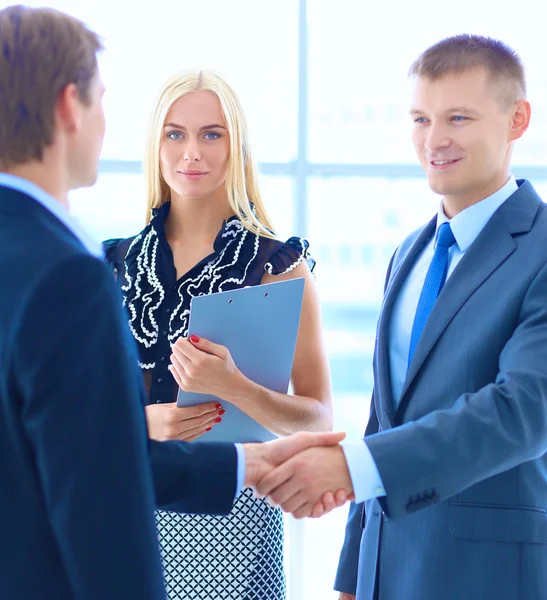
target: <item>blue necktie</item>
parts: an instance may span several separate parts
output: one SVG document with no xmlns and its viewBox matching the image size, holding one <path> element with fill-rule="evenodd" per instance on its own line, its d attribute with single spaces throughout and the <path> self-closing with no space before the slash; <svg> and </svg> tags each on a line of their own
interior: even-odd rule
<svg viewBox="0 0 547 600">
<path fill-rule="evenodd" d="M 449 249 L 455 243 L 455 239 L 448 222 L 445 222 L 439 227 L 434 255 L 428 270 L 419 300 L 412 330 L 411 337 L 408 361 L 409 367 L 412 360 L 413 355 L 426 323 L 433 307 L 446 279 L 448 264 Z"/>
</svg>

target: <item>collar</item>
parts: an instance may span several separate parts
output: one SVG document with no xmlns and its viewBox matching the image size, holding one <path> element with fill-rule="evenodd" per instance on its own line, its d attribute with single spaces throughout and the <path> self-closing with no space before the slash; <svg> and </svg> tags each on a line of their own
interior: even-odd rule
<svg viewBox="0 0 547 600">
<path fill-rule="evenodd" d="M 512 194 L 518 190 L 518 186 L 514 176 L 511 175 L 507 183 L 493 194 L 460 212 L 454 217 L 450 219 L 445 215 L 442 202 L 439 209 L 437 218 L 436 235 L 437 237 L 440 225 L 445 222 L 449 222 L 458 247 L 461 252 L 465 252 L 475 240 L 481 232 L 489 220 L 496 211 Z"/>
<path fill-rule="evenodd" d="M 41 188 L 28 180 L 14 175 L 0 172 L 0 186 L 6 187 L 22 193 L 38 202 L 40 204 L 69 229 L 88 251 L 92 255 L 102 259 L 103 253 L 101 246 L 79 223 L 67 210 L 63 205 L 52 196 Z"/>
</svg>

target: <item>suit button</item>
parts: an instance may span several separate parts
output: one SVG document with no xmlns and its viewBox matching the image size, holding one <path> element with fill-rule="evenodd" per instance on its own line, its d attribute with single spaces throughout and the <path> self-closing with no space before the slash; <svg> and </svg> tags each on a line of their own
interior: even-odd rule
<svg viewBox="0 0 547 600">
<path fill-rule="evenodd" d="M 160 362 L 164 362 L 166 361 L 166 357 L 164 356 L 162 356 L 160 360 L 162 361 Z"/>
<path fill-rule="evenodd" d="M 382 510 L 381 515 L 383 521 L 387 521 L 388 519 L 387 515 L 384 510 Z"/>
<path fill-rule="evenodd" d="M 163 332 L 163 336 L 167 337 L 166 336 L 168 335 L 168 333 L 165 329 Z"/>
<path fill-rule="evenodd" d="M 157 382 L 161 384 L 163 381 L 163 377 L 162 379 L 161 377 L 157 379 Z"/>
<path fill-rule="evenodd" d="M 161 400 L 157 400 L 156 403 L 159 404 L 161 403 Z"/>
</svg>

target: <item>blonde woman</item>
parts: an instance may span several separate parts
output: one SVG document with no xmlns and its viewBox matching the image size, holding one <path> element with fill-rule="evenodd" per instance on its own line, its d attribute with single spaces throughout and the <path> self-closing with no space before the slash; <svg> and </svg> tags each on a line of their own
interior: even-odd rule
<svg viewBox="0 0 547 600">
<path fill-rule="evenodd" d="M 246 124 L 239 101 L 227 83 L 215 73 L 202 71 L 175 77 L 166 84 L 153 114 L 144 163 L 148 199 L 147 226 L 132 239 L 106 241 L 106 257 L 116 268 L 128 314 L 130 329 L 138 346 L 150 403 L 145 410 L 151 439 L 194 440 L 222 421 L 223 405 L 233 403 L 280 437 L 302 430 L 328 430 L 333 427 L 329 371 L 322 341 L 320 310 L 306 240 L 294 237 L 285 242 L 277 240 L 259 192 L 256 170 L 249 147 Z M 235 499 L 230 517 L 182 515 L 160 511 L 156 514 L 169 599 L 236 600 L 280 600 L 286 597 L 283 567 L 283 521 L 281 511 L 254 497 L 248 488 Z M 208 340 L 186 339 L 191 297 L 298 277 L 305 277 L 303 308 L 291 381 L 294 395 L 285 395 L 261 387 L 241 374 L 225 348 L 208 345 Z M 191 408 L 177 408 L 175 403 L 178 388 L 212 394 L 222 402 Z M 216 356 L 215 360 L 200 361 L 205 347 Z"/>
</svg>

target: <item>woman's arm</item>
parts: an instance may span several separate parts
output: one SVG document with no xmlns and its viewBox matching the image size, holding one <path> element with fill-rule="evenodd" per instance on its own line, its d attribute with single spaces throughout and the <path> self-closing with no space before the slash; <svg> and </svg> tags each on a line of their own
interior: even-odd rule
<svg viewBox="0 0 547 600">
<path fill-rule="evenodd" d="M 333 425 L 330 375 L 322 337 L 320 306 L 314 279 L 306 263 L 303 263 L 289 273 L 277 276 L 265 274 L 261 283 L 269 283 L 304 277 L 305 283 L 301 318 L 291 379 L 294 395 L 275 392 L 251 381 L 238 370 L 226 348 L 202 339 L 197 342 L 180 338 L 173 348 L 171 371 L 181 388 L 190 391 L 212 394 L 235 405 L 266 428 L 278 435 L 287 435 L 303 430 L 314 431 L 331 430 Z"/>
<path fill-rule="evenodd" d="M 320 305 L 316 285 L 308 266 L 305 262 L 287 274 L 281 275 L 271 275 L 266 272 L 262 279 L 263 284 L 303 277 L 305 282 L 301 317 L 291 378 L 291 382 L 294 395 L 283 394 L 269 390 L 251 381 L 243 376 L 236 398 L 226 398 L 263 425 L 278 435 L 286 435 L 303 430 L 314 431 L 331 430 L 333 426 L 333 417 L 330 372 L 323 341 Z"/>
</svg>

